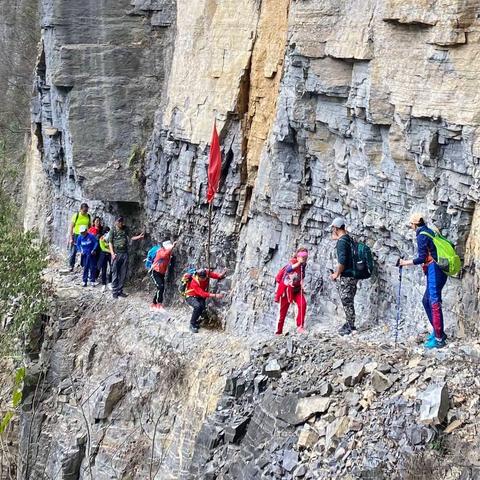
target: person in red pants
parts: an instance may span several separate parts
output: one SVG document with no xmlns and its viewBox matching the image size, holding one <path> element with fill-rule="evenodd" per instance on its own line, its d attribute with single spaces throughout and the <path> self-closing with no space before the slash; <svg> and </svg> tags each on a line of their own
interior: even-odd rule
<svg viewBox="0 0 480 480">
<path fill-rule="evenodd" d="M 275 296 L 275 302 L 279 303 L 280 309 L 275 334 L 281 336 L 285 320 L 290 304 L 295 302 L 297 306 L 297 319 L 296 317 L 297 331 L 301 333 L 305 332 L 305 321 L 307 306 L 306 300 L 303 291 L 303 284 L 308 256 L 308 252 L 306 248 L 300 248 L 295 254 L 288 264 L 279 271 L 276 277 L 278 285 Z"/>
</svg>

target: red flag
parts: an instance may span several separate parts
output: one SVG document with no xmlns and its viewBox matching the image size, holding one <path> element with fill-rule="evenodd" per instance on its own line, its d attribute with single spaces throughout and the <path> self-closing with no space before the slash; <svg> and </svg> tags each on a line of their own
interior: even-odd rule
<svg viewBox="0 0 480 480">
<path fill-rule="evenodd" d="M 214 124 L 212 137 L 210 149 L 208 171 L 208 183 L 207 200 L 210 204 L 212 202 L 217 191 L 219 186 L 221 170 L 221 154 L 218 133 L 216 127 L 216 121 Z"/>
</svg>

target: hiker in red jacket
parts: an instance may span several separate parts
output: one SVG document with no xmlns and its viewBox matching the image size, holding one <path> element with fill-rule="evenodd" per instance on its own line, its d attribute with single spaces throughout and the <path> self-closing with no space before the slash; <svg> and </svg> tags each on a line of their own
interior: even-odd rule
<svg viewBox="0 0 480 480">
<path fill-rule="evenodd" d="M 175 244 L 169 241 L 162 242 L 162 248 L 159 248 L 154 259 L 150 273 L 152 279 L 156 287 L 156 291 L 151 306 L 151 310 L 159 310 L 163 309 L 163 300 L 165 285 L 165 278 L 170 262 Z"/>
<path fill-rule="evenodd" d="M 304 325 L 306 313 L 307 305 L 303 290 L 303 283 L 305 275 L 306 264 L 308 257 L 308 252 L 306 248 L 299 248 L 295 254 L 288 264 L 279 271 L 276 277 L 278 285 L 275 296 L 275 302 L 280 303 L 279 315 L 275 333 L 277 336 L 282 334 L 285 320 L 290 304 L 295 302 L 298 309 L 296 321 L 297 325 L 297 330 L 300 334 L 305 332 Z"/>
<path fill-rule="evenodd" d="M 216 298 L 220 299 L 224 297 L 223 293 L 216 294 L 208 292 L 210 278 L 219 280 L 225 278 L 227 272 L 223 272 L 222 274 L 211 271 L 207 269 L 200 269 L 195 272 L 188 284 L 185 291 L 186 302 L 193 307 L 193 310 L 190 322 L 190 330 L 194 333 L 198 333 L 200 324 L 199 320 L 206 307 L 205 303 L 207 298 Z"/>
</svg>

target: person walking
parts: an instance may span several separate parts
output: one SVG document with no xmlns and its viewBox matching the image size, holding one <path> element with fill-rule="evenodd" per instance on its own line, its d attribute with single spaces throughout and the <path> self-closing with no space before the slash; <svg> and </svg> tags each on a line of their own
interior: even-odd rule
<svg viewBox="0 0 480 480">
<path fill-rule="evenodd" d="M 279 314 L 275 331 L 275 335 L 282 335 L 285 320 L 290 304 L 295 302 L 297 306 L 297 311 L 296 324 L 298 333 L 305 333 L 305 321 L 307 305 L 303 289 L 308 252 L 306 248 L 299 248 L 296 252 L 290 262 L 277 273 L 276 280 L 278 284 L 275 296 L 275 302 L 279 303 Z"/>
<path fill-rule="evenodd" d="M 339 330 L 339 335 L 349 335 L 356 329 L 355 322 L 355 310 L 354 301 L 357 290 L 357 286 L 358 280 L 354 278 L 352 249 L 353 245 L 353 240 L 346 231 L 345 220 L 340 217 L 336 217 L 329 227 L 331 231 L 331 238 L 336 241 L 337 265 L 336 269 L 331 273 L 330 278 L 336 283 L 342 305 L 344 309 L 346 318 L 346 322 Z"/>
<path fill-rule="evenodd" d="M 101 278 L 102 287 L 102 291 L 106 291 L 107 283 L 111 283 L 112 279 L 111 266 L 111 256 L 109 246 L 109 236 L 110 228 L 105 226 L 103 235 L 99 239 L 99 247 L 100 247 L 98 260 L 97 267 L 97 271 L 100 272 Z M 107 277 L 107 269 L 109 273 Z"/>
<path fill-rule="evenodd" d="M 96 256 L 96 251 L 98 244 L 98 242 L 95 236 L 87 231 L 88 230 L 86 225 L 82 225 L 79 229 L 80 234 L 77 239 L 76 247 L 83 257 L 83 287 L 86 287 L 89 279 L 92 287 L 96 286 L 95 279 L 97 259 Z"/>
<path fill-rule="evenodd" d="M 217 294 L 208 292 L 209 284 L 209 280 L 212 279 L 220 280 L 226 277 L 226 272 L 220 273 L 222 274 L 206 269 L 200 269 L 193 274 L 191 279 L 186 287 L 185 292 L 186 301 L 193 309 L 193 310 L 190 322 L 190 330 L 194 333 L 198 333 L 200 325 L 200 318 L 206 307 L 206 298 L 215 298 L 220 299 L 224 297 L 224 293 L 219 293 Z"/>
<path fill-rule="evenodd" d="M 86 203 L 82 203 L 78 212 L 73 215 L 69 227 L 68 236 L 67 240 L 69 249 L 69 261 L 70 271 L 73 272 L 75 265 L 77 250 L 77 240 L 80 234 L 80 226 L 86 226 L 88 231 L 91 225 L 91 218 L 89 212 L 88 214 L 89 207 Z M 81 262 L 81 263 L 83 267 L 83 262 Z"/>
<path fill-rule="evenodd" d="M 112 262 L 112 273 L 113 277 L 112 288 L 112 295 L 114 299 L 121 297 L 127 297 L 123 290 L 127 272 L 129 255 L 128 254 L 129 244 L 133 241 L 144 239 L 144 233 L 131 237 L 127 226 L 125 225 L 124 218 L 121 216 L 116 219 L 115 225 L 110 233 L 109 246 Z"/>
<path fill-rule="evenodd" d="M 432 238 L 435 234 L 427 225 L 424 219 L 424 215 L 420 213 L 413 213 L 409 222 L 411 228 L 416 231 L 417 251 L 417 256 L 413 259 L 400 259 L 399 266 L 405 267 L 422 265 L 426 280 L 426 289 L 422 301 L 425 310 L 429 321 L 433 329 L 424 345 L 428 349 L 441 348 L 446 345 L 446 336 L 444 330 L 444 322 L 442 306 L 442 290 L 446 283 L 448 277 L 442 270 L 437 263 L 438 257 L 436 248 Z"/>
<path fill-rule="evenodd" d="M 156 290 L 151 306 L 151 310 L 159 310 L 163 309 L 163 299 L 165 287 L 165 278 L 170 262 L 175 244 L 169 241 L 165 241 L 159 249 L 156 254 L 150 271 L 150 275 L 155 286 Z"/>
</svg>

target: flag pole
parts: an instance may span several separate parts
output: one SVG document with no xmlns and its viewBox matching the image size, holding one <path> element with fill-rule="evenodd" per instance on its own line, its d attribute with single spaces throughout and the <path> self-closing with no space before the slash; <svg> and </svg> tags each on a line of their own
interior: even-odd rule
<svg viewBox="0 0 480 480">
<path fill-rule="evenodd" d="M 211 266 L 211 257 L 210 253 L 211 241 L 212 221 L 212 203 L 214 202 L 209 202 L 208 213 L 208 227 L 207 248 L 207 267 L 210 272 Z"/>
</svg>

